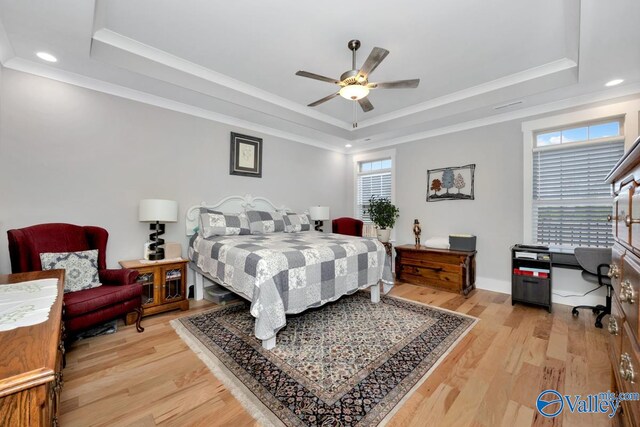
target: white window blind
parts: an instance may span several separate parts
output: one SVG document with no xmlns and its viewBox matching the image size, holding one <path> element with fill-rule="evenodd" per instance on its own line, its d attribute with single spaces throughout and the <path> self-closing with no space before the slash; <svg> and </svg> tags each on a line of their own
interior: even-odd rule
<svg viewBox="0 0 640 427">
<path fill-rule="evenodd" d="M 624 152 L 624 139 L 601 142 L 576 143 L 542 149 L 535 149 L 533 153 L 533 236 L 539 244 L 570 247 L 585 246 L 609 247 L 613 244 L 612 228 L 606 217 L 612 213 L 612 201 L 609 184 L 604 183 L 605 178 Z"/>
<path fill-rule="evenodd" d="M 361 219 L 366 223 L 371 222 L 367 211 L 369 203 L 369 199 L 374 195 L 378 198 L 383 197 L 387 197 L 391 199 L 392 182 L 391 159 L 381 159 L 381 160 L 362 162 L 358 164 L 356 205 L 356 216 Z"/>
</svg>

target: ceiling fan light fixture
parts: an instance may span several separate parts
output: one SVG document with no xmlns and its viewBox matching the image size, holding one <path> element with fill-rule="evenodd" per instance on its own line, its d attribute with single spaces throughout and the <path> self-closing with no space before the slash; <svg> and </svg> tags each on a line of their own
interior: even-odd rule
<svg viewBox="0 0 640 427">
<path fill-rule="evenodd" d="M 365 97 L 369 94 L 369 88 L 365 86 L 358 84 L 348 85 L 341 88 L 339 92 L 342 97 L 346 99 L 355 101 L 361 99 Z"/>
</svg>

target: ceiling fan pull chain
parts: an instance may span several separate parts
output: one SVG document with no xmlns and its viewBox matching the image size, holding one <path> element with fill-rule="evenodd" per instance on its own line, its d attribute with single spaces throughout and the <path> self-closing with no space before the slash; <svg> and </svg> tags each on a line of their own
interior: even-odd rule
<svg viewBox="0 0 640 427">
<path fill-rule="evenodd" d="M 352 101 L 353 107 L 353 121 L 352 126 L 354 129 L 357 128 L 357 105 L 356 107 L 357 101 Z"/>
</svg>

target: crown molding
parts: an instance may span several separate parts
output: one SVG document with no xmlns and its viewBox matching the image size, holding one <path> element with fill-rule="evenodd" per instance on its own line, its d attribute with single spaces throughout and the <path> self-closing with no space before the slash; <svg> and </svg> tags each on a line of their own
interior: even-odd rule
<svg viewBox="0 0 640 427">
<path fill-rule="evenodd" d="M 566 58 L 563 58 L 558 60 L 503 77 L 449 94 L 421 103 L 401 109 L 370 119 L 362 121 L 358 123 L 358 130 L 374 125 L 401 118 L 410 115 L 422 112 L 456 102 L 511 86 L 572 69 L 577 67 L 576 62 Z"/>
<path fill-rule="evenodd" d="M 118 33 L 102 27 L 94 33 L 93 40 L 97 41 L 132 54 L 185 73 L 267 102 L 286 109 L 346 130 L 352 130 L 351 124 L 333 117 L 256 87 L 181 58 L 156 48 L 142 43 Z"/>
<path fill-rule="evenodd" d="M 567 58 L 563 58 L 535 67 L 452 93 L 372 118 L 359 121 L 358 128 L 354 129 L 350 123 L 333 117 L 256 87 L 181 58 L 162 50 L 150 46 L 106 28 L 100 28 L 93 34 L 93 40 L 184 73 L 207 81 L 272 104 L 353 133 L 370 126 L 380 124 L 474 97 L 480 95 L 573 69 L 578 67 L 576 62 Z M 97 18 L 101 13 L 96 12 Z"/>
<path fill-rule="evenodd" d="M 18 57 L 14 57 L 3 64 L 5 68 L 27 73 L 123 98 L 178 112 L 225 124 L 300 143 L 344 154 L 345 149 L 337 147 L 330 142 L 302 136 L 211 111 L 133 89 L 95 79 Z M 343 144 L 348 142 L 335 136 L 333 142 Z"/>
<path fill-rule="evenodd" d="M 578 107 L 598 102 L 606 101 L 632 95 L 640 95 L 640 82 L 621 87 L 604 90 L 591 93 L 518 110 L 460 123 L 396 138 L 383 142 L 378 142 L 366 147 L 353 147 L 350 151 L 351 154 L 355 154 L 420 140 L 490 125 L 550 113 L 561 110 Z"/>
<path fill-rule="evenodd" d="M 330 141 L 305 137 L 218 113 L 136 90 L 73 73 L 25 59 L 15 57 L 2 63 L 5 68 L 28 73 L 147 104 L 225 124 L 242 128 L 331 151 L 350 155 L 374 150 L 442 135 L 533 116 L 631 95 L 640 95 L 640 83 L 635 83 L 549 103 L 483 118 L 412 134 L 365 146 L 346 149 L 341 146 L 355 142 L 334 136 Z"/>
</svg>

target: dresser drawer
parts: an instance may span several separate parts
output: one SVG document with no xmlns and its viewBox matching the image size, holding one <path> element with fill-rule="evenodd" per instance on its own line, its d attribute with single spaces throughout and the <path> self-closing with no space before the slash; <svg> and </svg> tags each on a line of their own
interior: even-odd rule
<svg viewBox="0 0 640 427">
<path fill-rule="evenodd" d="M 442 265 L 429 265 L 425 262 L 421 263 L 427 265 L 422 265 L 415 263 L 412 259 L 411 264 L 404 264 L 395 267 L 400 269 L 403 276 L 406 275 L 419 276 L 425 279 L 430 279 L 438 281 L 449 282 L 453 283 L 455 286 L 459 286 L 462 280 L 459 266 L 455 272 L 447 271 L 446 266 Z"/>
<path fill-rule="evenodd" d="M 638 258 L 629 253 L 624 257 L 623 264 L 623 269 L 620 283 L 614 285 L 614 289 L 618 300 L 626 318 L 627 322 L 636 336 L 638 336 L 638 318 L 639 312 L 638 297 L 640 286 L 640 262 Z"/>
<path fill-rule="evenodd" d="M 613 368 L 617 370 L 617 375 L 619 380 L 618 385 L 621 391 L 627 393 L 640 393 L 640 351 L 635 337 L 629 327 L 628 323 L 625 323 L 622 330 L 622 342 L 621 353 L 617 361 Z M 630 412 L 630 416 L 636 423 L 640 423 L 640 402 L 634 401 L 627 404 L 626 409 Z"/>
<path fill-rule="evenodd" d="M 631 193 L 634 188 L 634 184 L 629 184 L 621 189 L 617 198 L 616 199 L 617 210 L 616 217 L 616 235 L 619 241 L 629 244 L 631 243 L 631 229 L 625 222 L 627 215 L 631 215 L 631 207 L 630 203 Z"/>
<path fill-rule="evenodd" d="M 455 268 L 460 266 L 464 261 L 465 257 L 455 254 L 433 252 L 407 251 L 401 251 L 401 258 L 407 263 L 411 264 L 415 261 L 427 261 L 439 264 L 440 265 L 450 265 Z"/>
<path fill-rule="evenodd" d="M 617 242 L 612 249 L 612 262 L 609 274 L 611 278 L 612 284 L 617 295 L 620 288 L 620 283 L 622 279 L 624 264 L 624 258 L 626 255 L 625 249 L 621 247 Z"/>
<path fill-rule="evenodd" d="M 609 335 L 610 350 L 612 355 L 612 361 L 614 364 L 617 359 L 618 360 L 621 353 L 622 341 L 622 329 L 625 322 L 625 317 L 623 312 L 616 297 L 612 297 L 612 312 L 604 323 Z"/>
<path fill-rule="evenodd" d="M 625 221 L 628 225 L 631 221 L 630 228 L 630 242 L 633 250 L 636 254 L 640 254 L 640 189 L 637 185 L 633 187 L 632 193 L 630 209 L 628 215 L 628 219 L 625 217 Z"/>
</svg>

